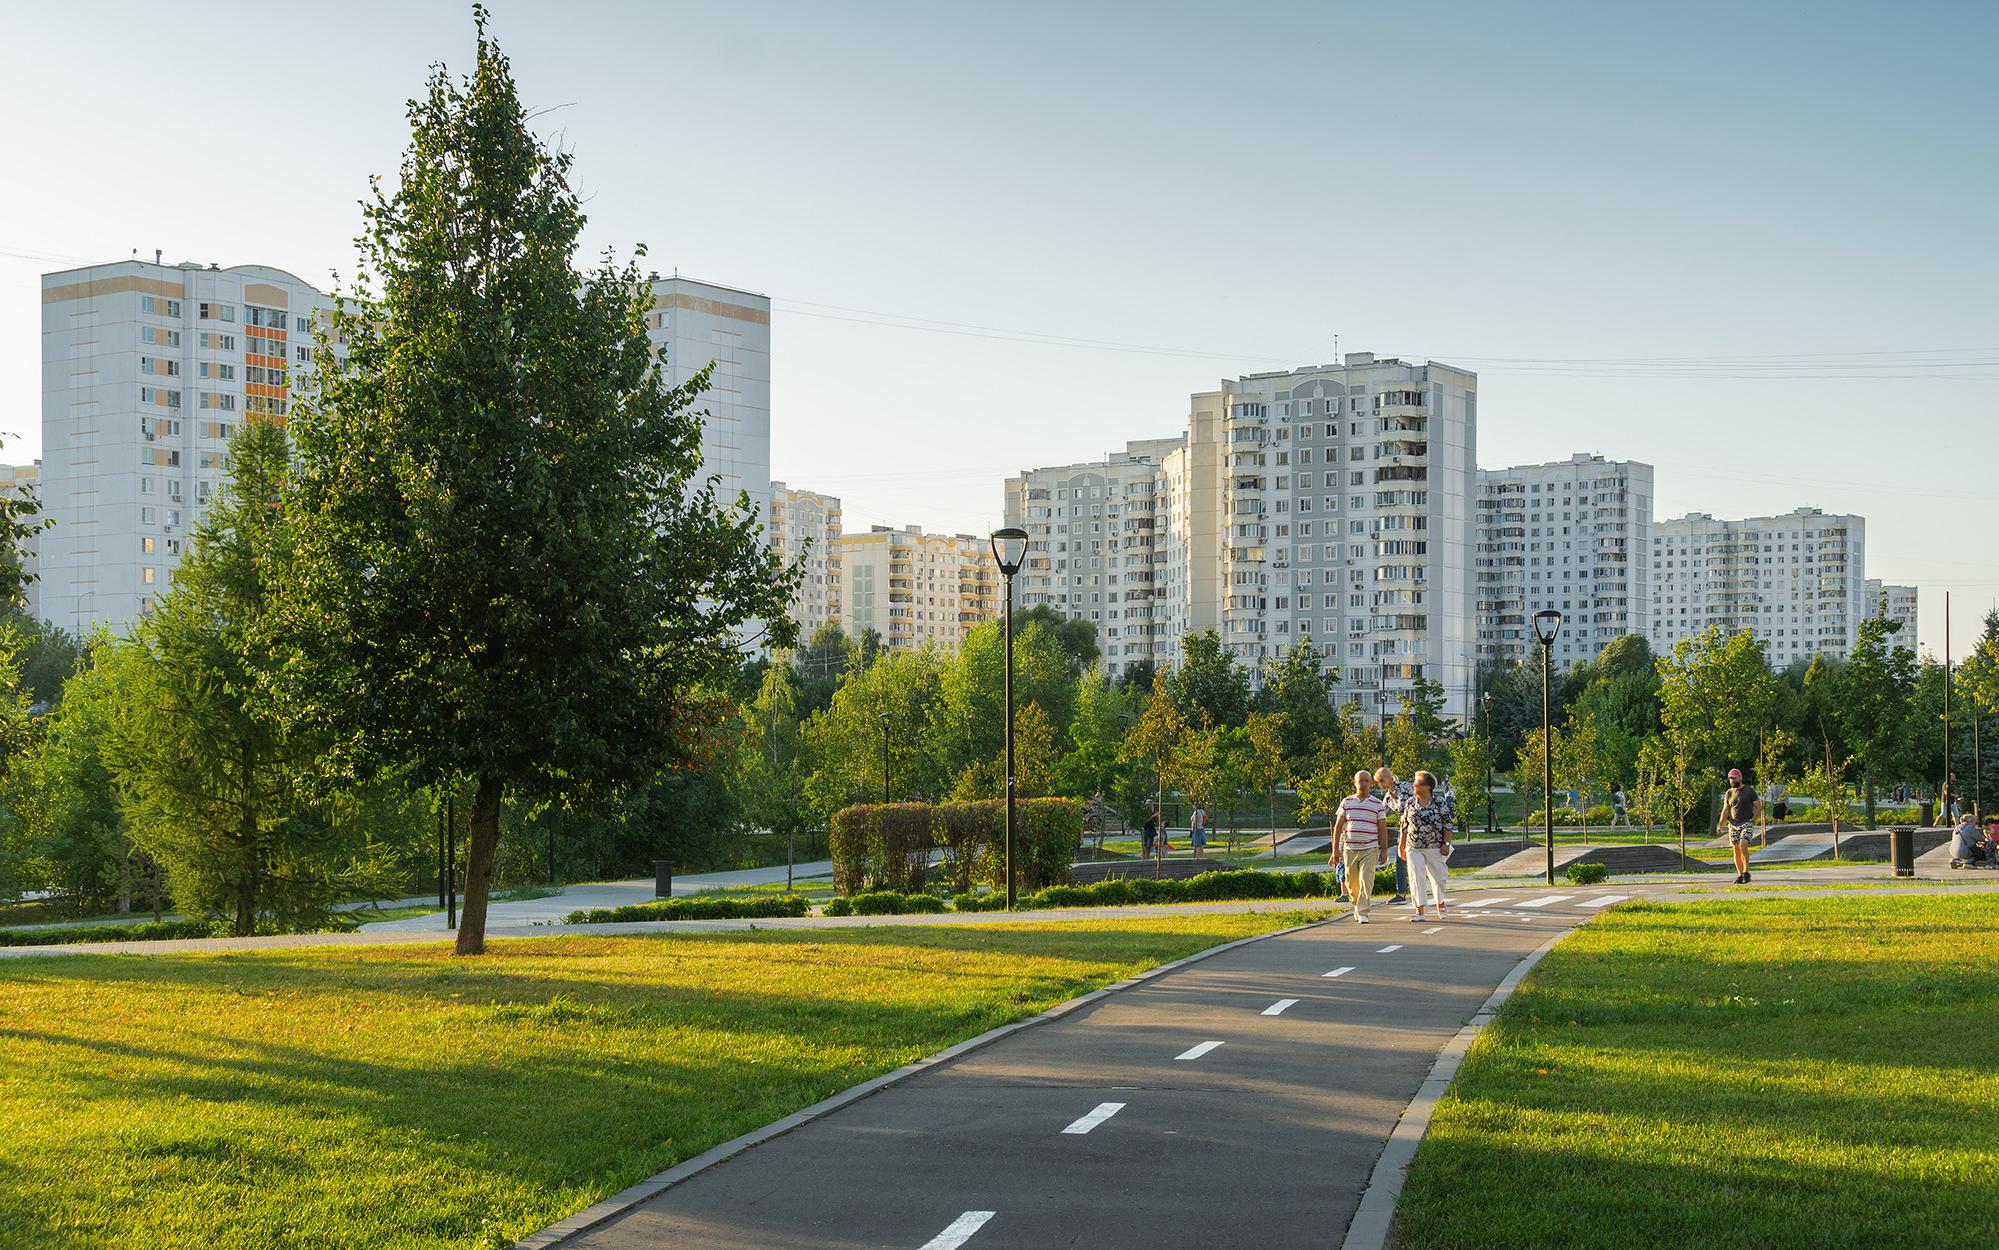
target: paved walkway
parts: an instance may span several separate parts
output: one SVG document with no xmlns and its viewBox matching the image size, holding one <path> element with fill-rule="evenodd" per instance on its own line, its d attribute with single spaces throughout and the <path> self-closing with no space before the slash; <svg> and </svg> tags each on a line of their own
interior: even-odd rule
<svg viewBox="0 0 1999 1250">
<path fill-rule="evenodd" d="M 926 1071 L 708 1169 L 560 1244 L 566 1250 L 822 1250 L 827 1247 L 995 1250 L 1252 1246 L 1276 1249 L 1338 1245 L 1391 1130 L 1443 1047 L 1527 953 L 1629 892 L 1541 891 L 1490 899 L 1444 923 L 1407 924 L 1408 910 L 1382 907 L 1367 927 L 1344 919 L 1222 952 Z"/>
<path fill-rule="evenodd" d="M 563 918 L 575 910 L 616 907 L 655 901 L 655 880 L 650 879 L 574 884 L 564 887 L 562 893 L 539 899 L 489 902 L 488 933 L 538 926 L 561 925 Z M 713 889 L 784 882 L 786 870 L 782 867 L 730 871 L 675 877 L 672 896 L 682 897 Z M 368 925 L 368 932 L 420 932 L 436 934 L 447 932 L 443 912 Z M 797 884 L 816 879 L 829 881 L 832 870 L 830 859 L 795 865 L 793 872 Z"/>
</svg>

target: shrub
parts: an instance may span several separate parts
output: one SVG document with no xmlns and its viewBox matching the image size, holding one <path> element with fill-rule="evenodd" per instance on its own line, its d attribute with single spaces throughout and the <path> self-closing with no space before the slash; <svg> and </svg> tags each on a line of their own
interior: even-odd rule
<svg viewBox="0 0 1999 1250">
<path fill-rule="evenodd" d="M 933 843 L 930 805 L 913 803 L 854 805 L 836 812 L 831 820 L 829 841 L 836 888 L 845 895 L 872 890 L 916 891 L 922 888 Z"/>
<path fill-rule="evenodd" d="M 1199 902 L 1298 897 L 1328 897 L 1333 883 L 1329 875 L 1313 872 L 1290 874 L 1258 872 L 1250 869 L 1222 869 L 1179 880 L 1140 878 L 1109 880 L 1087 886 L 1057 886 L 1022 895 L 1019 903 L 1024 909 L 1180 902 Z"/>
<path fill-rule="evenodd" d="M 825 903 L 821 910 L 821 915 L 829 917 L 844 917 L 853 914 L 852 905 L 848 897 L 836 895 Z"/>
<path fill-rule="evenodd" d="M 982 894 L 965 891 L 954 895 L 952 899 L 952 907 L 959 912 L 997 911 L 1005 909 L 1004 893 L 990 893 Z"/>
<path fill-rule="evenodd" d="M 572 911 L 563 920 L 568 924 L 583 924 L 652 921 L 785 918 L 806 916 L 810 904 L 799 894 L 738 898 L 725 896 L 677 898 L 624 906 Z"/>
<path fill-rule="evenodd" d="M 1567 865 L 1564 875 L 1569 882 L 1576 885 L 1594 885 L 1602 882 L 1608 878 L 1608 867 L 1602 863 L 1590 862 L 1578 862 Z"/>
<path fill-rule="evenodd" d="M 954 893 L 966 893 L 975 882 L 999 888 L 1004 884 L 1004 803 L 996 801 L 937 804 L 856 805 L 837 812 L 830 825 L 835 887 L 843 894 L 884 891 L 915 892 L 924 888 L 930 850 L 940 847 L 946 852 L 941 868 L 944 886 Z M 1016 800 L 1016 874 L 1020 891 L 1067 883 L 1082 832 L 1083 806 L 1075 800 L 1055 798 Z"/>
<path fill-rule="evenodd" d="M 97 925 L 50 929 L 21 929 L 0 931 L 0 945 L 11 946 L 30 945 L 71 944 L 91 942 L 177 940 L 230 936 L 231 927 L 228 923 L 203 919 L 148 922 L 119 925 Z"/>
<path fill-rule="evenodd" d="M 885 915 L 919 913 L 942 913 L 946 908 L 942 899 L 930 894 L 887 891 L 876 891 L 854 895 L 848 901 L 853 915 Z"/>
<path fill-rule="evenodd" d="M 1609 826 L 1613 820 L 1613 811 L 1610 805 L 1606 804 L 1589 806 L 1585 814 L 1586 823 L 1592 826 Z"/>
</svg>

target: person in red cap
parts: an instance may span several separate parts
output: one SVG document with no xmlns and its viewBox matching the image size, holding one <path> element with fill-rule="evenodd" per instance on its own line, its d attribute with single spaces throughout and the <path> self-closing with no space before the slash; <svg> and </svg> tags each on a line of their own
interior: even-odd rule
<svg viewBox="0 0 1999 1250">
<path fill-rule="evenodd" d="M 1761 800 L 1753 788 L 1745 784 L 1742 771 L 1738 768 L 1730 768 L 1728 775 L 1729 788 L 1724 794 L 1719 823 L 1728 834 L 1738 872 L 1737 884 L 1747 884 L 1751 878 L 1748 861 L 1748 844 L 1761 817 Z"/>
</svg>

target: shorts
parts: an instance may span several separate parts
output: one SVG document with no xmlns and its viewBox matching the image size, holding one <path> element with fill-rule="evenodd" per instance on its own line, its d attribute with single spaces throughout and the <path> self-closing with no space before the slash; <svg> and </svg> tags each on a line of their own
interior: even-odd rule
<svg viewBox="0 0 1999 1250">
<path fill-rule="evenodd" d="M 1733 824 L 1724 826 L 1727 831 L 1731 846 L 1746 845 L 1755 839 L 1755 826 L 1747 824 Z"/>
</svg>

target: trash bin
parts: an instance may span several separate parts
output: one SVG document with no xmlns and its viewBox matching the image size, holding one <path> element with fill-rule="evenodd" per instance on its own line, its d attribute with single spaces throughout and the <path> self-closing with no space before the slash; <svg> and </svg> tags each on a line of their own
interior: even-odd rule
<svg viewBox="0 0 1999 1250">
<path fill-rule="evenodd" d="M 1894 877 L 1912 877 L 1914 873 L 1914 829 L 1899 826 L 1891 830 L 1889 837 L 1891 863 Z"/>
<path fill-rule="evenodd" d="M 1919 825 L 1926 828 L 1934 826 L 1935 806 L 1931 800 L 1925 800 L 1919 803 Z"/>
<path fill-rule="evenodd" d="M 656 897 L 667 898 L 671 896 L 672 892 L 674 862 L 669 860 L 655 860 L 656 888 Z"/>
</svg>

